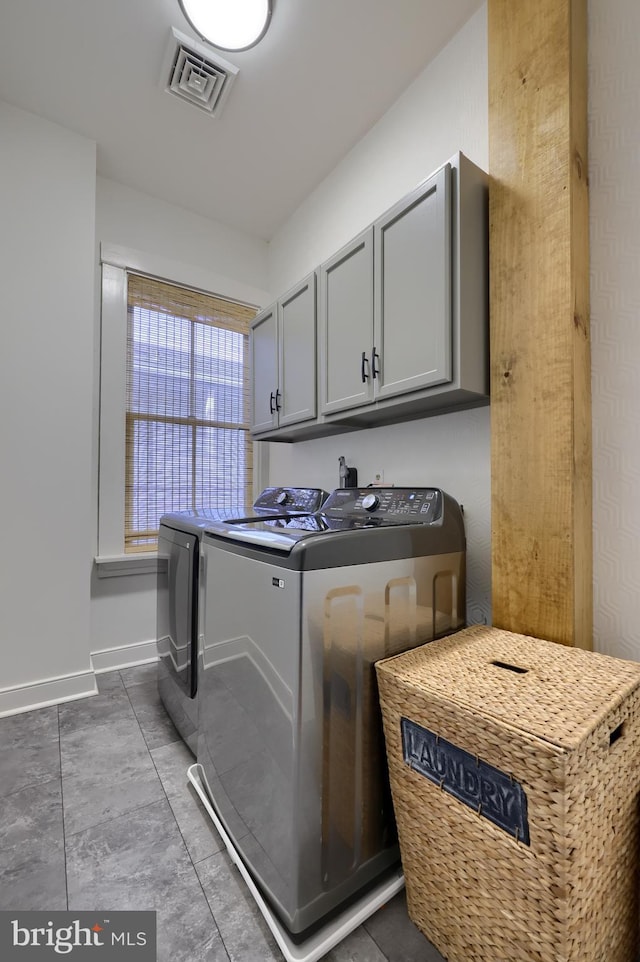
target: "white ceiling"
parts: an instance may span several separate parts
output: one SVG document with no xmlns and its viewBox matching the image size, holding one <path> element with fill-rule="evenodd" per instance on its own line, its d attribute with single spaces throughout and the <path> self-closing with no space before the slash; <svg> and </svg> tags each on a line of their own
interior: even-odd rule
<svg viewBox="0 0 640 962">
<path fill-rule="evenodd" d="M 260 45 L 244 53 L 219 52 L 240 70 L 220 115 L 212 117 L 161 90 L 162 68 L 172 26 L 196 39 L 174 0 L 0 0 L 0 98 L 97 141 L 98 174 L 268 240 L 302 201 L 364 135 L 484 0 L 276 0 L 270 29 Z"/>
</svg>

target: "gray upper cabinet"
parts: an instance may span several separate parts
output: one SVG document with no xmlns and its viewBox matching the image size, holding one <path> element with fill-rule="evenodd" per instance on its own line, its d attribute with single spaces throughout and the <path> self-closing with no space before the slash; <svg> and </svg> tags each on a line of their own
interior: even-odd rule
<svg viewBox="0 0 640 962">
<path fill-rule="evenodd" d="M 320 270 L 320 355 L 321 413 L 329 416 L 452 381 L 451 194 L 451 166 L 447 164 L 325 263 Z"/>
<path fill-rule="evenodd" d="M 451 168 L 449 163 L 387 213 L 374 224 L 375 282 L 373 338 L 371 369 L 376 398 L 386 398 L 451 381 L 452 376 L 451 327 L 451 192 L 450 188 Z"/>
<path fill-rule="evenodd" d="M 315 418 L 316 414 L 316 277 L 314 272 L 278 302 L 279 379 L 282 398 L 279 414 L 279 423 L 281 427 Z"/>
<path fill-rule="evenodd" d="M 337 405 L 329 390 L 334 382 L 332 367 L 344 363 L 337 346 L 326 345 L 326 371 L 321 371 L 320 383 L 327 386 L 320 399 L 324 423 L 333 430 L 381 425 L 488 403 L 488 176 L 460 152 L 380 218 L 373 224 L 373 310 L 369 326 L 370 340 L 360 334 L 363 325 L 358 320 L 358 358 L 365 352 L 364 370 L 369 393 L 350 404 L 346 391 Z M 320 336 L 333 325 L 331 299 L 321 303 Z M 350 324 L 347 312 L 343 311 L 338 324 Z"/>
<path fill-rule="evenodd" d="M 250 336 L 252 377 L 252 434 L 258 435 L 316 418 L 316 278 L 313 272 L 272 306 L 257 316 L 252 323 Z"/>
<path fill-rule="evenodd" d="M 253 434 L 259 437 L 290 441 L 427 416 L 488 403 L 488 177 L 460 152 L 327 261 L 318 269 L 317 382 L 317 409 L 314 344 L 315 306 L 309 278 L 254 321 L 252 356 L 254 368 Z"/>
<path fill-rule="evenodd" d="M 277 305 L 273 305 L 257 315 L 250 327 L 250 357 L 252 382 L 251 401 L 251 429 L 254 434 L 269 430 L 277 426 L 276 393 L 278 386 Z"/>
<path fill-rule="evenodd" d="M 321 414 L 329 414 L 369 403 L 373 398 L 373 381 L 371 367 L 371 351 L 373 328 L 373 228 L 368 228 L 321 266 L 319 274 L 320 294 L 320 352 Z"/>
</svg>

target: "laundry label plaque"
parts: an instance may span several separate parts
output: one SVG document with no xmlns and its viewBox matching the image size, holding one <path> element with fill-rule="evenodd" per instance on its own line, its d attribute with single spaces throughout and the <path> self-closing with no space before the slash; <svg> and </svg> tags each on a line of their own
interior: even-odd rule
<svg viewBox="0 0 640 962">
<path fill-rule="evenodd" d="M 442 789 L 526 845 L 530 844 L 526 794 L 521 784 L 509 775 L 403 716 L 401 723 L 403 759 L 414 770 L 436 784 Z"/>
</svg>

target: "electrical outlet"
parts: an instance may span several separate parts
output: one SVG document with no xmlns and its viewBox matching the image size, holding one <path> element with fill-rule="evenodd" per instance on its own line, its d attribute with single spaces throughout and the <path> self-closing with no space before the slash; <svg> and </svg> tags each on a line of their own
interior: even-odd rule
<svg viewBox="0 0 640 962">
<path fill-rule="evenodd" d="M 380 484 L 384 483 L 384 473 L 383 469 L 378 469 L 373 471 L 373 484 Z"/>
</svg>

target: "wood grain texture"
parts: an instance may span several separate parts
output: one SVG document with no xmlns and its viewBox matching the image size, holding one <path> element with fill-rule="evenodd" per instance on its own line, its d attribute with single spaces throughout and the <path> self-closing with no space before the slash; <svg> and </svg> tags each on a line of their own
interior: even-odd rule
<svg viewBox="0 0 640 962">
<path fill-rule="evenodd" d="M 592 643 L 591 432 L 589 321 L 589 263 L 588 236 L 586 0 L 488 0 L 489 69 L 490 239 L 493 622 L 497 627 L 589 648 Z"/>
</svg>

